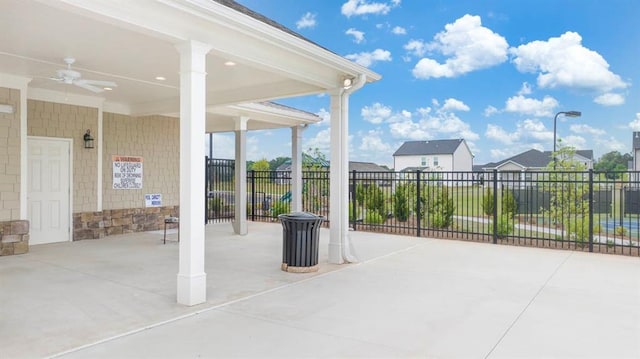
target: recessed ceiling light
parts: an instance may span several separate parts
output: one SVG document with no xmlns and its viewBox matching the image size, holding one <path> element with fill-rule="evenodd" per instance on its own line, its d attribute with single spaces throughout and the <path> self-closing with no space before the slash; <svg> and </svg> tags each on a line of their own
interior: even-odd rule
<svg viewBox="0 0 640 359">
<path fill-rule="evenodd" d="M 114 90 L 110 87 L 104 87 L 103 89 L 107 91 L 111 91 Z"/>
<path fill-rule="evenodd" d="M 227 61 L 223 64 L 226 66 L 230 66 L 229 67 L 237 65 L 236 64 L 236 63 L 232 61 Z"/>
<path fill-rule="evenodd" d="M 155 79 L 159 81 L 165 81 L 166 79 L 165 77 L 161 76 L 156 76 Z"/>
</svg>

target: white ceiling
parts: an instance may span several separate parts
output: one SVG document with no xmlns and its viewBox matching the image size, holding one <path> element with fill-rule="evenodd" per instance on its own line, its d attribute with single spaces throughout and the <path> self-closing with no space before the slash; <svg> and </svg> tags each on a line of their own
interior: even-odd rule
<svg viewBox="0 0 640 359">
<path fill-rule="evenodd" d="M 325 92 L 340 85 L 343 77 L 365 73 L 369 81 L 378 80 L 379 76 L 332 53 L 209 0 L 166 0 L 161 2 L 152 0 L 120 1 L 113 0 L 0 0 L 0 72 L 24 77 L 33 78 L 28 87 L 84 95 L 96 95 L 86 90 L 47 79 L 66 66 L 62 59 L 73 56 L 77 62 L 71 67 L 81 73 L 83 79 L 115 81 L 118 85 L 113 91 L 106 91 L 97 95 L 104 98 L 106 103 L 117 104 L 122 108 L 128 108 L 131 115 L 177 113 L 179 101 L 179 54 L 174 45 L 188 39 L 193 39 L 214 45 L 207 57 L 207 102 L 209 106 L 217 106 L 267 100 L 300 95 Z M 230 67 L 224 64 L 231 59 L 238 65 Z M 164 76 L 166 81 L 155 80 L 156 76 Z"/>
</svg>

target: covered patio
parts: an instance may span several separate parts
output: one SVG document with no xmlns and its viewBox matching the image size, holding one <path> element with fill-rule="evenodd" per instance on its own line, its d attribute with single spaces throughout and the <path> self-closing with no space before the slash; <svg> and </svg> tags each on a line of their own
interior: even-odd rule
<svg viewBox="0 0 640 359">
<path fill-rule="evenodd" d="M 102 240 L 39 245 L 26 255 L 6 257 L 0 262 L 0 347 L 4 358 L 63 357 L 67 358 L 160 357 L 443 357 L 459 358 L 568 357 L 640 357 L 640 267 L 637 258 L 357 232 L 350 233 L 362 261 L 358 264 L 338 265 L 328 263 L 329 230 L 321 230 L 320 270 L 316 273 L 296 274 L 281 271 L 282 225 L 250 222 L 247 237 L 236 236 L 227 223 L 206 226 L 207 302 L 189 308 L 175 303 L 175 283 L 172 275 L 178 266 L 177 232 L 171 231 L 166 245 L 162 245 L 162 231 L 113 236 Z"/>
</svg>

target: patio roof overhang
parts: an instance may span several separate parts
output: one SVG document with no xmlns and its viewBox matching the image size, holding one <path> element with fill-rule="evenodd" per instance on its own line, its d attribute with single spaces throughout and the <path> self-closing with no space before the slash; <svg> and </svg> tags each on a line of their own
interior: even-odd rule
<svg viewBox="0 0 640 359">
<path fill-rule="evenodd" d="M 87 79 L 113 81 L 119 85 L 113 90 L 96 95 L 104 98 L 104 110 L 133 115 L 178 114 L 180 99 L 179 53 L 175 46 L 185 41 L 193 40 L 212 45 L 212 49 L 206 56 L 207 67 L 206 99 L 211 131 L 225 131 L 234 129 L 224 125 L 230 116 L 241 114 L 257 119 L 258 114 L 263 115 L 261 122 L 255 121 L 251 128 L 258 129 L 292 125 L 285 110 L 265 110 L 265 106 L 257 105 L 236 106 L 243 103 L 268 101 L 272 99 L 321 93 L 340 87 L 344 79 L 364 74 L 368 81 L 377 81 L 380 76 L 306 40 L 283 31 L 255 18 L 212 0 L 181 0 L 117 2 L 109 0 L 41 0 L 5 0 L 0 3 L 0 33 L 4 34 L 0 47 L 0 72 L 30 78 L 29 88 L 57 91 L 72 94 L 95 96 L 85 89 L 48 79 L 65 66 L 62 58 L 75 57 L 76 63 L 71 67 Z M 302 124 L 311 120 L 304 114 Z M 236 65 L 228 66 L 229 60 Z M 166 80 L 156 80 L 160 76 Z"/>
</svg>

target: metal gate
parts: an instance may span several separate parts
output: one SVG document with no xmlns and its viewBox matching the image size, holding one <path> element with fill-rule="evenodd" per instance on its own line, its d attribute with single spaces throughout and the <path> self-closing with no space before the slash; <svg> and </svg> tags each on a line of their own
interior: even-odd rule
<svg viewBox="0 0 640 359">
<path fill-rule="evenodd" d="M 234 216 L 234 206 L 235 194 L 234 190 L 235 170 L 235 161 L 227 159 L 218 159 L 205 157 L 206 172 L 205 187 L 205 217 L 207 223 L 216 222 L 224 222 L 231 221 Z"/>
</svg>

